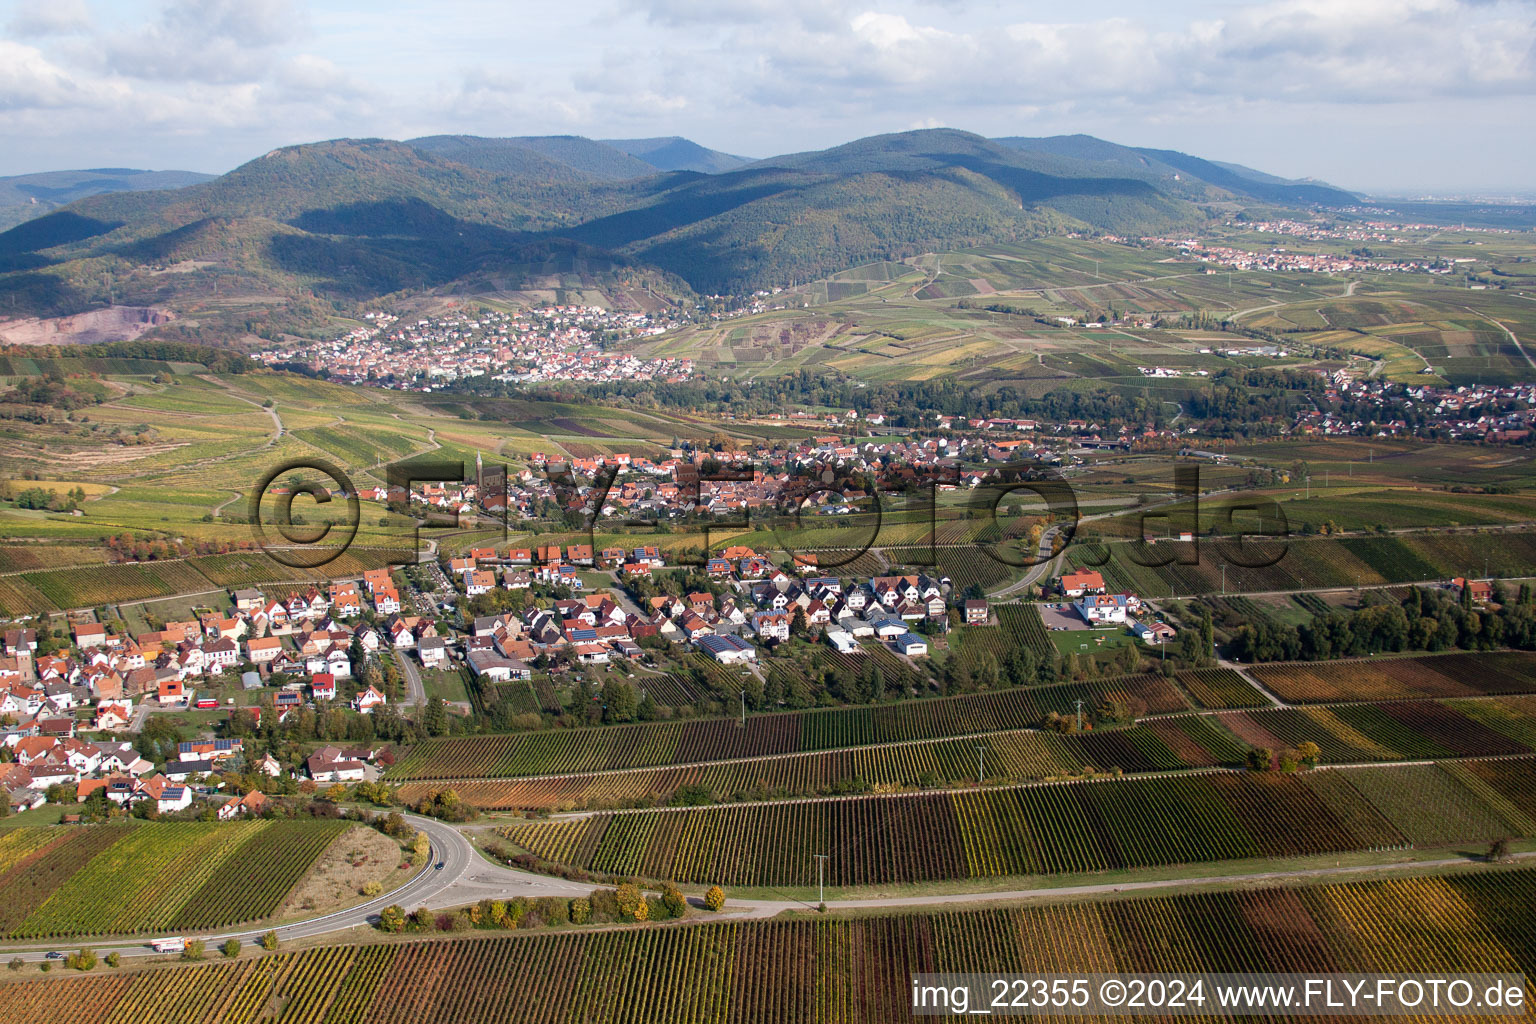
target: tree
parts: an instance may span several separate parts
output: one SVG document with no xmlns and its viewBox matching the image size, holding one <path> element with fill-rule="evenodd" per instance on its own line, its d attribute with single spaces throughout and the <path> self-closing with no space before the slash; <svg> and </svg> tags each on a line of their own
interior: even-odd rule
<svg viewBox="0 0 1536 1024">
<path fill-rule="evenodd" d="M 1496 863 L 1503 862 L 1509 858 L 1511 841 L 1508 837 L 1494 840 L 1490 845 L 1486 858 L 1489 862 Z"/>
<path fill-rule="evenodd" d="M 602 694 L 604 707 L 603 714 L 605 721 L 612 723 L 633 722 L 638 716 L 638 702 L 635 690 L 626 680 L 611 678 L 603 685 Z"/>
<path fill-rule="evenodd" d="M 725 903 L 725 895 L 723 890 L 720 886 L 716 885 L 710 887 L 705 894 L 705 904 L 709 910 L 716 912 L 722 909 Z"/>
<path fill-rule="evenodd" d="M 662 903 L 672 918 L 680 918 L 686 913 L 687 903 L 681 892 L 675 886 L 669 885 L 663 890 Z"/>
<path fill-rule="evenodd" d="M 1249 750 L 1246 756 L 1246 764 L 1250 770 L 1259 771 L 1268 771 L 1273 766 L 1274 754 L 1272 750 L 1262 747 L 1256 747 Z"/>
<path fill-rule="evenodd" d="M 324 798 L 333 803 L 339 803 L 347 797 L 347 788 L 344 784 L 337 782 L 328 787 L 324 793 Z"/>
<path fill-rule="evenodd" d="M 95 952 L 88 948 L 82 948 L 71 957 L 71 966 L 80 971 L 87 972 L 95 968 L 97 964 L 97 958 Z"/>
<path fill-rule="evenodd" d="M 220 950 L 226 958 L 234 958 L 238 956 L 241 950 L 241 944 L 238 939 L 230 938 L 220 946 Z"/>
<path fill-rule="evenodd" d="M 403 931 L 406 925 L 406 913 L 400 905 L 389 905 L 381 911 L 378 926 L 380 930 L 390 933 L 399 933 Z"/>
<path fill-rule="evenodd" d="M 428 701 L 423 711 L 422 720 L 422 726 L 429 736 L 441 736 L 447 732 L 448 722 L 447 702 L 441 697 L 435 697 Z"/>
<path fill-rule="evenodd" d="M 569 917 L 572 923 L 577 925 L 586 924 L 591 918 L 592 909 L 590 900 L 584 897 L 578 897 L 570 901 L 569 910 Z"/>
<path fill-rule="evenodd" d="M 1311 741 L 1303 741 L 1296 746 L 1296 753 L 1302 766 L 1309 770 L 1317 766 L 1321 758 L 1321 752 L 1319 746 Z"/>
<path fill-rule="evenodd" d="M 194 939 L 187 942 L 181 955 L 181 959 L 194 961 L 203 960 L 205 953 L 205 944 L 203 940 L 198 940 Z"/>
<path fill-rule="evenodd" d="M 116 969 L 120 964 L 121 960 L 121 956 L 118 952 L 114 951 L 107 954 L 104 959 L 108 967 Z"/>
<path fill-rule="evenodd" d="M 269 952 L 275 951 L 279 946 L 279 939 L 275 930 L 270 930 L 261 936 L 259 941 L 262 948 Z"/>
</svg>

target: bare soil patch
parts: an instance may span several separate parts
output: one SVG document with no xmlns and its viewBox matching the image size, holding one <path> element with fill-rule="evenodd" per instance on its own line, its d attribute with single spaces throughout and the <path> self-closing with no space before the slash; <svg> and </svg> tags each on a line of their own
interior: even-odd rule
<svg viewBox="0 0 1536 1024">
<path fill-rule="evenodd" d="M 278 916 L 285 917 L 323 913 L 356 903 L 363 898 L 362 890 L 370 882 L 379 882 L 387 891 L 390 879 L 405 857 L 402 849 L 396 841 L 369 827 L 356 826 L 337 838 L 294 889 Z"/>
<path fill-rule="evenodd" d="M 114 306 L 68 316 L 44 319 L 32 318 L 0 322 L 0 341 L 11 344 L 30 345 L 79 345 L 135 339 L 151 328 L 165 323 L 173 318 L 168 311 L 152 307 Z"/>
</svg>

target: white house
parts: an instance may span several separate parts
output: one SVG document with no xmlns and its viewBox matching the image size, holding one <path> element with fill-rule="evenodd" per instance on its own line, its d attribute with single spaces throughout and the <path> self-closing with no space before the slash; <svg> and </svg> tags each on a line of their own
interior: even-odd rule
<svg viewBox="0 0 1536 1024">
<path fill-rule="evenodd" d="M 734 635 L 711 635 L 699 636 L 694 642 L 699 648 L 722 664 L 738 664 L 756 660 L 756 650 L 750 643 Z"/>
<path fill-rule="evenodd" d="M 895 638 L 893 645 L 898 652 L 908 657 L 926 656 L 928 652 L 928 646 L 925 639 L 915 634 L 907 633 Z"/>
<path fill-rule="evenodd" d="M 1087 623 L 1094 626 L 1127 622 L 1130 601 L 1128 595 L 1118 594 L 1099 594 L 1086 596 L 1073 604 L 1074 608 Z"/>
<path fill-rule="evenodd" d="M 833 629 L 826 632 L 826 639 L 833 648 L 841 653 L 855 653 L 860 649 L 855 637 L 851 632 L 841 629 Z"/>
<path fill-rule="evenodd" d="M 385 695 L 371 685 L 354 699 L 353 704 L 354 709 L 365 714 L 370 713 L 377 707 L 386 703 Z"/>
</svg>

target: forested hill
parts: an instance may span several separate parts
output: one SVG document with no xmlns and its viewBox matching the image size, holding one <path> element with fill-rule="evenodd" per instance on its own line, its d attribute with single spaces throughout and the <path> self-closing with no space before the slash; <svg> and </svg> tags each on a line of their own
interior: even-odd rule
<svg viewBox="0 0 1536 1024">
<path fill-rule="evenodd" d="M 1317 205 L 1346 206 L 1360 201 L 1354 194 L 1319 182 L 1287 180 L 1236 165 L 1211 161 L 1173 150 L 1122 146 L 1086 135 L 1075 135 L 1038 138 L 1012 137 L 993 140 L 1000 145 L 1024 153 L 1069 159 L 1081 164 L 1103 168 L 1100 173 L 1120 173 L 1152 182 L 1174 194 L 1192 196 L 1222 193 L 1283 205 Z"/>
<path fill-rule="evenodd" d="M 806 281 L 860 262 L 1070 230 L 1141 234 L 1197 225 L 1209 214 L 1196 200 L 1234 198 L 1215 185 L 1194 195 L 1161 185 L 1156 175 L 1090 157 L 1015 148 L 956 130 L 928 130 L 873 137 L 823 151 L 787 155 L 743 165 L 683 140 L 621 140 L 612 145 L 574 137 L 495 139 L 442 135 L 410 141 L 340 140 L 277 149 L 209 182 L 175 190 L 94 196 L 0 236 L 0 285 L 33 313 L 56 314 L 90 307 L 107 268 L 115 274 L 116 299 L 171 305 L 218 273 L 225 288 L 348 302 L 418 288 L 473 288 L 488 280 L 503 288 L 559 268 L 659 274 L 685 291 L 734 292 Z M 136 269 L 190 264 L 199 272 L 156 277 L 152 294 L 136 294 Z M 658 164 L 731 167 L 718 173 L 654 170 Z"/>
</svg>

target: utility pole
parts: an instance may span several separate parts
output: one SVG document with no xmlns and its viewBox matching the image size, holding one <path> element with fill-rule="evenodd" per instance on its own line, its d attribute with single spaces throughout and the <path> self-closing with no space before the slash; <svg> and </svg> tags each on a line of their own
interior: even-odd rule
<svg viewBox="0 0 1536 1024">
<path fill-rule="evenodd" d="M 987 748 L 982 745 L 976 745 L 975 748 L 978 753 L 978 786 L 983 785 L 984 777 L 984 756 Z"/>
<path fill-rule="evenodd" d="M 823 870 L 827 855 L 823 854 L 812 854 L 817 861 L 818 874 L 819 903 L 823 906 L 825 902 L 824 895 L 824 881 Z"/>
<path fill-rule="evenodd" d="M 1225 563 L 1221 563 L 1221 591 L 1223 595 L 1226 593 L 1225 574 L 1227 566 Z"/>
<path fill-rule="evenodd" d="M 740 692 L 741 696 L 741 726 L 744 730 L 745 726 L 746 709 L 745 706 L 745 690 L 743 687 Z"/>
<path fill-rule="evenodd" d="M 1075 700 L 1077 731 L 1080 733 L 1083 729 L 1083 713 L 1084 701 L 1080 698 Z"/>
</svg>

